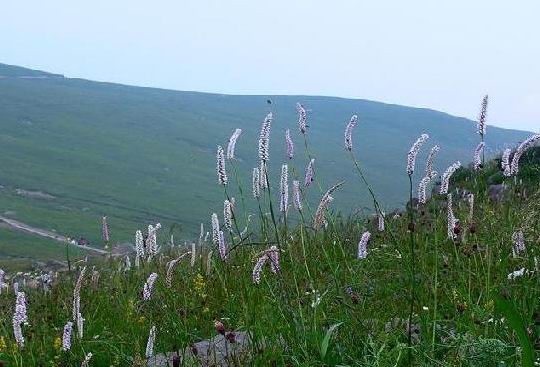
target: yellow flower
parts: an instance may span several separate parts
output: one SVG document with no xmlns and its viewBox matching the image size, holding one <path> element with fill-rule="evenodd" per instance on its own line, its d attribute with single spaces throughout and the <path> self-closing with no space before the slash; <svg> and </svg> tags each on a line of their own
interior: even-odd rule
<svg viewBox="0 0 540 367">
<path fill-rule="evenodd" d="M 139 317 L 138 322 L 141 324 L 143 324 L 145 320 L 145 318 L 146 317 L 143 316 Z"/>
<path fill-rule="evenodd" d="M 485 310 L 489 312 L 493 312 L 494 310 L 494 302 L 493 300 L 489 300 L 484 306 Z"/>
<path fill-rule="evenodd" d="M 194 286 L 196 291 L 199 296 L 203 298 L 203 299 L 207 297 L 207 293 L 206 295 L 205 290 L 206 285 L 203 277 L 200 273 L 196 275 L 194 282 Z"/>
<path fill-rule="evenodd" d="M 54 348 L 54 349 L 59 350 L 61 349 L 62 345 L 62 339 L 60 337 L 56 337 L 54 340 L 53 344 Z"/>
<path fill-rule="evenodd" d="M 4 352 L 6 350 L 7 346 L 4 336 L 0 336 L 0 352 Z"/>
</svg>

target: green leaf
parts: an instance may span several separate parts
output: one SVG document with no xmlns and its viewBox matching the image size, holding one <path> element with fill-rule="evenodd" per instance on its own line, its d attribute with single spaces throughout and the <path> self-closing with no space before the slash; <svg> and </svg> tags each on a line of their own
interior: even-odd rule
<svg viewBox="0 0 540 367">
<path fill-rule="evenodd" d="M 339 322 L 331 326 L 327 331 L 321 343 L 320 354 L 321 354 L 321 358 L 324 360 L 328 351 L 328 349 L 331 338 L 335 331 L 343 322 Z"/>
<path fill-rule="evenodd" d="M 534 363 L 534 355 L 532 345 L 525 329 L 525 324 L 522 318 L 511 302 L 500 297 L 496 301 L 496 309 L 507 319 L 508 323 L 514 331 L 518 337 L 521 349 L 522 367 L 533 367 Z"/>
</svg>

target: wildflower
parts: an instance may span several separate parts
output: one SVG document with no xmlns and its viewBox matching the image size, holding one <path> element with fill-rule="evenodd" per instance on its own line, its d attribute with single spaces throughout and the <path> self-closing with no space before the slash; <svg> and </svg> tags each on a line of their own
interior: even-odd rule
<svg viewBox="0 0 540 367">
<path fill-rule="evenodd" d="M 173 260 L 170 261 L 167 265 L 166 279 L 165 281 L 167 288 L 171 288 L 172 284 L 172 277 L 175 266 L 186 256 L 191 253 L 188 251 L 177 258 Z"/>
<path fill-rule="evenodd" d="M 62 347 L 62 338 L 61 338 L 57 336 L 53 341 L 53 348 L 56 350 L 60 350 Z"/>
<path fill-rule="evenodd" d="M 269 113 L 265 118 L 261 126 L 260 134 L 259 139 L 259 149 L 258 147 L 259 158 L 261 162 L 267 162 L 269 159 L 269 146 L 270 132 L 271 124 L 273 117 L 272 113 Z"/>
<path fill-rule="evenodd" d="M 258 198 L 260 197 L 260 187 L 261 189 L 260 182 L 260 175 L 259 168 L 255 167 L 254 169 L 253 167 L 252 182 L 252 189 L 253 197 L 257 199 Z"/>
<path fill-rule="evenodd" d="M 237 140 L 243 131 L 240 129 L 236 129 L 231 137 L 230 136 L 229 142 L 227 148 L 227 159 L 229 160 L 234 159 L 235 155 L 235 148 Z"/>
<path fill-rule="evenodd" d="M 519 171 L 519 161 L 524 152 L 534 145 L 536 142 L 540 140 L 540 134 L 534 134 L 528 138 L 523 142 L 519 145 L 515 153 L 514 154 L 511 164 L 511 174 L 513 175 L 517 175 Z"/>
<path fill-rule="evenodd" d="M 194 267 L 196 260 L 196 245 L 194 241 L 192 244 L 191 254 L 190 265 L 192 267 Z M 203 228 L 201 223 L 201 230 L 203 231 Z M 202 233 L 204 232 L 201 232 L 201 237 L 202 235 Z"/>
<path fill-rule="evenodd" d="M 455 238 L 455 232 L 454 232 L 456 225 L 457 222 L 455 216 L 453 212 L 453 204 L 452 195 L 451 193 L 447 195 L 447 232 L 448 238 L 453 239 Z"/>
<path fill-rule="evenodd" d="M 512 246 L 512 254 L 514 258 L 518 257 L 518 255 L 522 252 L 526 250 L 526 249 L 523 232 L 521 231 L 517 231 L 513 233 L 512 238 L 513 245 Z"/>
<path fill-rule="evenodd" d="M 285 135 L 286 145 L 287 157 L 290 159 L 292 159 L 294 154 L 294 145 L 290 135 L 290 130 L 288 129 L 286 129 Z"/>
<path fill-rule="evenodd" d="M 260 283 L 260 279 L 263 267 L 269 258 L 269 257 L 266 253 L 261 256 L 260 256 L 255 265 L 252 272 L 252 277 L 253 281 L 256 285 Z"/>
<path fill-rule="evenodd" d="M 510 162 L 510 156 L 512 151 L 510 148 L 506 148 L 508 149 L 505 149 L 501 157 L 501 167 L 503 171 L 503 175 L 507 177 L 511 177 L 512 173 Z"/>
<path fill-rule="evenodd" d="M 436 172 L 434 176 L 433 171 L 434 160 L 437 154 L 440 150 L 440 148 L 438 145 L 434 145 L 436 146 L 432 147 L 426 161 L 426 164 L 425 177 L 431 177 L 433 178 L 436 174 Z"/>
<path fill-rule="evenodd" d="M 260 177 L 259 179 L 260 189 L 265 189 L 268 187 L 267 174 L 267 166 L 266 162 L 262 161 L 261 160 L 259 171 Z"/>
<path fill-rule="evenodd" d="M 407 173 L 409 176 L 413 174 L 415 166 L 416 158 L 418 154 L 421 147 L 429 137 L 429 135 L 427 134 L 422 134 L 416 141 L 412 146 L 408 153 L 407 158 Z"/>
<path fill-rule="evenodd" d="M 72 317 L 73 315 L 73 320 L 76 321 L 80 312 L 80 292 L 86 271 L 86 266 L 82 268 L 74 288 L 73 295 L 73 310 Z"/>
<path fill-rule="evenodd" d="M 307 124 L 307 114 L 305 109 L 302 104 L 298 103 L 297 102 L 296 107 L 298 114 L 298 123 L 300 132 L 303 134 L 306 132 Z"/>
<path fill-rule="evenodd" d="M 440 190 L 440 194 L 446 194 L 448 193 L 449 183 L 451 176 L 461 167 L 461 163 L 457 160 L 456 162 L 449 166 L 442 176 L 441 186 Z"/>
<path fill-rule="evenodd" d="M 162 224 L 158 223 L 154 226 L 150 225 L 148 227 L 148 236 L 146 240 L 146 250 L 149 256 L 149 262 L 151 257 L 157 255 L 158 251 L 157 242 L 157 232 L 161 227 L 161 225 Z"/>
<path fill-rule="evenodd" d="M 358 118 L 357 115 L 353 115 L 350 120 L 346 127 L 344 135 L 345 147 L 347 150 L 352 151 L 352 132 L 353 128 L 357 125 Z"/>
<path fill-rule="evenodd" d="M 230 231 L 232 231 L 232 206 L 230 201 L 225 199 L 224 204 L 224 227 Z"/>
<path fill-rule="evenodd" d="M 366 231 L 362 235 L 358 245 L 358 253 L 357 258 L 360 259 L 365 259 L 367 256 L 367 245 L 369 241 L 371 235 L 370 232 Z"/>
<path fill-rule="evenodd" d="M 7 288 L 9 287 L 7 283 L 5 283 L 5 273 L 1 268 L 0 271 L 0 295 L 1 295 L 4 288 L 8 289 Z"/>
<path fill-rule="evenodd" d="M 148 301 L 151 297 L 154 284 L 158 276 L 158 274 L 156 273 L 152 273 L 147 279 L 147 280 L 144 285 L 143 290 L 143 297 L 144 301 Z"/>
<path fill-rule="evenodd" d="M 81 339 L 83 338 L 84 328 L 84 323 L 85 319 L 83 318 L 81 313 L 79 312 L 77 315 L 76 322 L 77 326 L 78 338 Z"/>
<path fill-rule="evenodd" d="M 288 168 L 287 164 L 283 164 L 285 165 L 282 165 L 281 173 L 280 188 L 280 211 L 284 213 L 286 213 L 288 208 L 288 195 L 289 197 L 288 190 Z"/>
<path fill-rule="evenodd" d="M 17 344 L 20 349 L 24 347 L 25 340 L 22 334 L 21 324 L 26 323 L 28 321 L 26 305 L 26 297 L 24 292 L 17 292 L 16 297 L 15 312 L 14 312 L 12 321 L 13 325 L 14 336 Z"/>
<path fill-rule="evenodd" d="M 62 339 L 62 350 L 65 351 L 69 351 L 71 348 L 71 338 L 73 323 L 69 320 L 65 325 L 64 327 Z"/>
<path fill-rule="evenodd" d="M 217 153 L 216 157 L 217 161 L 217 169 L 218 183 L 221 185 L 227 185 L 228 181 L 228 179 L 225 167 L 225 160 L 223 148 L 219 145 L 217 148 Z"/>
<path fill-rule="evenodd" d="M 280 252 L 277 246 L 273 245 L 269 248 L 270 249 L 266 251 L 269 257 L 270 263 L 270 265 L 272 273 L 278 273 L 280 270 Z"/>
<path fill-rule="evenodd" d="M 81 365 L 81 367 L 89 367 L 89 363 L 92 357 L 92 353 L 90 352 L 88 353 L 87 353 Z"/>
<path fill-rule="evenodd" d="M 131 268 L 131 261 L 129 255 L 126 255 L 125 258 L 125 268 L 128 272 Z"/>
<path fill-rule="evenodd" d="M 151 358 L 154 354 L 154 346 L 156 335 L 156 327 L 154 326 L 152 326 L 150 330 L 146 348 L 146 358 Z"/>
<path fill-rule="evenodd" d="M 418 188 L 418 199 L 420 204 L 426 204 L 427 200 L 427 187 L 433 178 L 437 175 L 437 171 L 431 171 L 431 175 L 426 175 L 420 182 Z"/>
<path fill-rule="evenodd" d="M 104 242 L 109 242 L 109 229 L 106 216 L 103 216 L 102 219 L 102 238 Z"/>
<path fill-rule="evenodd" d="M 136 250 L 135 266 L 138 268 L 140 265 L 140 259 L 144 258 L 144 241 L 142 233 L 140 230 L 137 230 L 135 236 L 135 252 Z"/>
<path fill-rule="evenodd" d="M 205 288 L 206 286 L 204 279 L 204 278 L 199 272 L 195 277 L 194 282 L 194 286 L 195 290 L 200 297 L 202 298 L 206 298 Z"/>
<path fill-rule="evenodd" d="M 513 280 L 524 275 L 526 271 L 525 267 L 520 269 L 512 272 L 507 276 L 508 280 Z"/>
<path fill-rule="evenodd" d="M 478 134 L 483 138 L 485 136 L 486 132 L 486 123 L 487 113 L 488 99 L 488 95 L 485 95 L 482 101 L 480 114 L 478 119 L 477 130 Z"/>
<path fill-rule="evenodd" d="M 385 228 L 385 213 L 379 210 L 378 211 L 377 215 L 378 223 L 378 231 L 380 232 L 384 232 Z"/>
<path fill-rule="evenodd" d="M 217 244 L 219 241 L 219 234 L 220 228 L 219 221 L 218 217 L 216 213 L 213 213 L 211 217 L 212 231 L 212 240 L 214 244 Z"/>
<path fill-rule="evenodd" d="M 300 210 L 302 210 L 301 194 L 300 189 L 300 182 L 297 180 L 293 180 L 292 184 L 293 192 L 293 202 L 295 209 Z"/>
<path fill-rule="evenodd" d="M 218 242 L 218 249 L 222 260 L 226 260 L 227 256 L 227 248 L 225 240 L 223 231 L 219 231 Z"/>
<path fill-rule="evenodd" d="M 316 212 L 313 225 L 316 230 L 321 228 L 324 225 L 326 225 L 325 212 L 330 204 L 333 200 L 333 197 L 331 195 L 335 190 L 344 184 L 344 181 L 342 181 L 330 188 L 322 197 Z"/>
<path fill-rule="evenodd" d="M 481 155 L 485 147 L 485 143 L 484 142 L 480 142 L 476 148 L 474 152 L 473 163 L 473 169 L 476 171 L 480 169 L 482 164 Z"/>
<path fill-rule="evenodd" d="M 315 159 L 311 159 L 306 168 L 305 173 L 305 178 L 304 183 L 305 187 L 309 187 L 312 182 L 313 182 L 314 178 L 314 171 L 313 164 L 314 166 Z"/>
</svg>

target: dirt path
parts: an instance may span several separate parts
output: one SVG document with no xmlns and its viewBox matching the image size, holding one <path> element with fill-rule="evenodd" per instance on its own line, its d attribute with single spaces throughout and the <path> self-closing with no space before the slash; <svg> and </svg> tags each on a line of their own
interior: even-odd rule
<svg viewBox="0 0 540 367">
<path fill-rule="evenodd" d="M 0 222 L 4 222 L 6 224 L 11 228 L 33 234 L 43 237 L 49 238 L 64 244 L 70 243 L 67 237 L 55 233 L 51 231 L 46 230 L 34 227 L 16 220 L 0 216 Z M 105 255 L 109 252 L 104 250 L 95 248 L 88 246 L 83 246 L 76 244 L 71 243 L 73 246 L 83 250 L 89 251 Z"/>
</svg>

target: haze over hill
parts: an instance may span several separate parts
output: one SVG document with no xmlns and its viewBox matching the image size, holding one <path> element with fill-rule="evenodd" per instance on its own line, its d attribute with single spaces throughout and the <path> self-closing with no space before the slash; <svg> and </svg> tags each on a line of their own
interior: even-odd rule
<svg viewBox="0 0 540 367">
<path fill-rule="evenodd" d="M 157 220 L 169 226 L 176 222 L 184 228 L 181 237 L 187 238 L 197 232 L 200 222 L 208 223 L 211 212 L 222 212 L 223 191 L 216 183 L 215 168 L 216 145 L 225 145 L 235 128 L 244 129 L 237 145 L 237 167 L 244 190 L 246 205 L 251 206 L 251 168 L 257 166 L 257 139 L 261 122 L 269 108 L 266 99 L 271 99 L 275 119 L 271 131 L 270 170 L 275 179 L 279 173 L 281 164 L 286 162 L 284 132 L 290 127 L 297 154 L 290 164 L 296 174 L 302 175 L 307 162 L 303 139 L 297 128 L 295 104 L 301 101 L 308 110 L 309 129 L 307 134 L 310 152 L 316 159 L 316 175 L 323 190 L 342 178 L 348 182 L 335 196 L 336 207 L 346 214 L 369 206 L 367 192 L 353 172 L 353 165 L 343 147 L 343 131 L 351 115 L 358 114 L 359 122 L 353 137 L 356 154 L 387 210 L 404 205 L 407 194 L 407 178 L 404 167 L 406 154 L 412 142 L 423 132 L 430 134 L 429 146 L 439 144 L 442 149 L 436 165 L 439 171 L 457 159 L 467 164 L 478 141 L 475 122 L 432 110 L 385 104 L 373 101 L 314 96 L 237 96 L 145 88 L 67 78 L 53 74 L 0 64 L 0 186 L 0 214 L 36 226 L 74 237 L 85 237 L 96 243 L 99 238 L 99 219 L 102 214 L 109 217 L 113 241 L 129 241 L 135 230 Z M 525 138 L 526 132 L 489 127 L 487 137 L 488 152 L 492 154 Z M 229 193 L 240 201 L 233 169 L 228 163 L 230 179 Z M 317 202 L 322 194 L 316 184 L 306 190 L 310 202 Z"/>
</svg>

